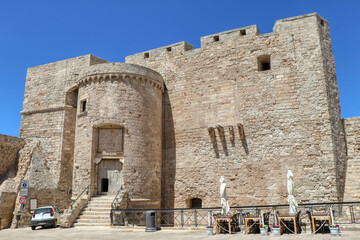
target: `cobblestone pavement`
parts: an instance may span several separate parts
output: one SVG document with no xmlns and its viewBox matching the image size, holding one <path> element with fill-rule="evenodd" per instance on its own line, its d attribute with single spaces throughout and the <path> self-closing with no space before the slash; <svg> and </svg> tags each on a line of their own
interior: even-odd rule
<svg viewBox="0 0 360 240">
<path fill-rule="evenodd" d="M 343 231 L 340 236 L 332 236 L 328 234 L 321 234 L 313 235 L 309 233 L 303 233 L 298 235 L 266 236 L 255 235 L 233 234 L 230 236 L 225 234 L 208 236 L 206 234 L 206 230 L 163 230 L 155 232 L 145 232 L 144 229 L 129 229 L 105 227 L 79 227 L 67 229 L 58 228 L 54 229 L 49 228 L 44 230 L 40 228 L 33 231 L 29 228 L 15 229 L 4 229 L 0 231 L 0 240 L 12 240 L 19 239 L 24 240 L 29 239 L 33 240 L 42 239 L 50 240 L 87 239 L 97 239 L 101 240 L 118 239 L 138 240 L 136 239 L 159 240 L 195 239 L 193 240 L 202 239 L 212 240 L 221 239 L 244 239 L 255 240 L 262 239 L 260 240 L 281 239 L 283 240 L 288 239 L 294 239 L 298 240 L 303 239 L 351 239 L 360 239 L 360 231 Z"/>
</svg>

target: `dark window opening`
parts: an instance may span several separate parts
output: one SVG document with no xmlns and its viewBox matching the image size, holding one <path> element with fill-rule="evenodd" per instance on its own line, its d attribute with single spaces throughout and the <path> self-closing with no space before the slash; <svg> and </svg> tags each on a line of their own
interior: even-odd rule
<svg viewBox="0 0 360 240">
<path fill-rule="evenodd" d="M 244 29 L 242 30 L 240 30 L 240 34 L 241 36 L 246 35 L 246 30 Z"/>
<path fill-rule="evenodd" d="M 108 189 L 109 179 L 105 178 L 102 178 L 101 183 L 101 192 L 108 192 Z"/>
<path fill-rule="evenodd" d="M 219 36 L 214 36 L 213 38 L 214 42 L 220 41 L 219 40 Z"/>
<path fill-rule="evenodd" d="M 167 47 L 166 49 L 169 53 L 172 49 L 171 47 Z"/>
<path fill-rule="evenodd" d="M 321 25 L 324 26 L 324 20 L 321 19 L 320 22 Z"/>
<path fill-rule="evenodd" d="M 82 101 L 81 102 L 81 110 L 82 112 L 86 112 L 87 102 L 88 101 L 84 100 Z"/>
<path fill-rule="evenodd" d="M 144 55 L 144 59 L 149 58 L 149 53 L 145 53 Z"/>
<path fill-rule="evenodd" d="M 271 62 L 270 55 L 263 55 L 258 57 L 258 71 L 263 71 L 270 70 L 271 68 Z"/>
<path fill-rule="evenodd" d="M 190 207 L 191 208 L 202 208 L 202 200 L 198 198 L 193 198 L 192 200 L 191 198 Z"/>
</svg>

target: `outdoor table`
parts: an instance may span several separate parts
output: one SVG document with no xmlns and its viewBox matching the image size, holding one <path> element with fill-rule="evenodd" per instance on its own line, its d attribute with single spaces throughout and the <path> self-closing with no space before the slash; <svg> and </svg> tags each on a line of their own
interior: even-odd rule
<svg viewBox="0 0 360 240">
<path fill-rule="evenodd" d="M 231 234 L 231 219 L 233 218 L 229 217 L 217 217 L 216 219 L 215 217 L 216 225 L 216 229 L 215 227 L 216 231 L 215 230 L 216 234 L 219 234 L 219 223 L 222 222 L 228 222 L 229 234 Z"/>
<path fill-rule="evenodd" d="M 289 219 L 294 223 L 294 233 L 297 234 L 298 232 L 297 226 L 296 217 L 295 215 L 290 215 L 292 216 L 278 216 L 279 224 L 281 229 L 281 233 L 279 234 L 282 234 L 282 230 L 283 232 L 285 226 L 284 225 L 282 222 L 282 220 Z"/>
<path fill-rule="evenodd" d="M 255 222 L 256 221 L 258 221 L 260 225 L 260 217 L 245 217 L 245 226 L 246 234 L 247 234 L 249 233 L 248 224 L 249 221 L 252 220 Z"/>
<path fill-rule="evenodd" d="M 316 227 L 315 223 L 316 219 L 321 220 L 319 219 L 329 220 L 330 225 L 331 223 L 331 216 L 328 214 L 313 214 L 315 215 L 311 215 L 312 221 L 312 223 L 313 233 L 316 234 Z"/>
</svg>

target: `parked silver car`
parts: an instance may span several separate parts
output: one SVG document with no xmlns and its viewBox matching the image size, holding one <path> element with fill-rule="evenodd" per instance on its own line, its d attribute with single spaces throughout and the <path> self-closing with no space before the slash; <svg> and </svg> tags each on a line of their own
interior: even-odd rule
<svg viewBox="0 0 360 240">
<path fill-rule="evenodd" d="M 61 213 L 59 209 L 57 207 L 53 206 L 47 206 L 43 207 L 40 207 L 35 210 L 32 216 L 31 223 L 31 230 L 35 230 L 37 226 L 50 227 L 55 227 L 60 223 L 61 217 Z"/>
</svg>

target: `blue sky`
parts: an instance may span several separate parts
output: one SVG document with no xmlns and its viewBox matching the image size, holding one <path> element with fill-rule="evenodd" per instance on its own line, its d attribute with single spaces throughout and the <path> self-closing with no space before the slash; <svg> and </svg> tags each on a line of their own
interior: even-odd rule
<svg viewBox="0 0 360 240">
<path fill-rule="evenodd" d="M 146 1 L 128 0 L 20 0 L 0 0 L 0 103 L 0 133 L 18 137 L 27 68 L 91 53 L 112 62 L 123 62 L 126 56 L 181 41 L 187 41 L 196 48 L 200 47 L 200 37 L 240 27 L 256 24 L 262 33 L 271 32 L 276 20 L 309 13 L 316 12 L 329 21 L 333 48 L 335 59 L 343 118 L 360 116 L 360 58 L 360 1 L 354 0 L 337 1 L 333 0 L 321 1 L 309 0 L 293 1 L 259 0 L 255 1 L 217 0 L 165 1 L 150 0 Z"/>
</svg>

